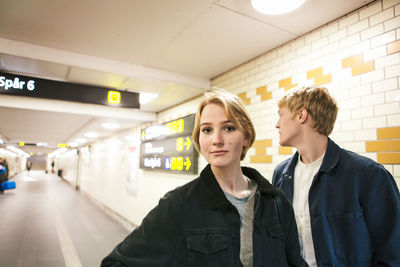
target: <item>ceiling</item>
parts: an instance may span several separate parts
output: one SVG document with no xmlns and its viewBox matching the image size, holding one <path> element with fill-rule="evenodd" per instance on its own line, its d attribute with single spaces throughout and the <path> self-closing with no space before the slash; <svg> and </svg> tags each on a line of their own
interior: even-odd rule
<svg viewBox="0 0 400 267">
<path fill-rule="evenodd" d="M 121 0 L 114 1 L 98 0 L 34 0 L 0 0 L 0 71 L 56 80 L 115 88 L 138 92 L 158 93 L 158 98 L 134 111 L 119 110 L 115 111 L 108 107 L 96 107 L 62 102 L 32 100 L 0 95 L 0 139 L 6 142 L 30 142 L 67 143 L 89 130 L 96 130 L 103 137 L 146 121 L 155 120 L 156 113 L 200 95 L 209 88 L 211 79 L 276 47 L 296 38 L 373 1 L 369 0 L 307 0 L 303 6 L 286 15 L 270 16 L 259 14 L 250 7 L 250 0 Z M 99 127 L 100 123 L 111 120 L 120 122 L 121 126 L 118 130 L 111 131 Z M 41 148 L 27 146 L 22 148 L 28 152 L 46 151 Z"/>
</svg>

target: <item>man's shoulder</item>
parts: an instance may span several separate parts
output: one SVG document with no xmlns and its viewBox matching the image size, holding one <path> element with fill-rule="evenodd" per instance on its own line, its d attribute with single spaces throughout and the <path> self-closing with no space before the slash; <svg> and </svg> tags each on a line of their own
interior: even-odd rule
<svg viewBox="0 0 400 267">
<path fill-rule="evenodd" d="M 289 163 L 290 165 L 290 162 L 293 157 L 289 157 L 291 158 L 288 158 L 278 164 L 275 168 L 275 172 L 280 171 L 282 172 Z"/>
<path fill-rule="evenodd" d="M 341 152 L 342 162 L 360 167 L 365 167 L 380 166 L 380 164 L 374 160 L 365 156 L 364 156 L 352 151 L 344 149 L 343 148 Z"/>
</svg>

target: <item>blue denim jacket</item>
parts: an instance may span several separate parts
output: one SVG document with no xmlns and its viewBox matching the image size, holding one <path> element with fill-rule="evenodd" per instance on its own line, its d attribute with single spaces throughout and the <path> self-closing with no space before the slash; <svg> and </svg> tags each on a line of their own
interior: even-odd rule
<svg viewBox="0 0 400 267">
<path fill-rule="evenodd" d="M 400 266 L 400 200 L 399 191 L 392 176 L 384 167 L 372 160 L 341 148 L 329 138 L 327 150 L 321 166 L 314 178 L 308 194 L 313 242 L 318 266 Z M 278 165 L 274 171 L 273 184 L 285 192 L 290 202 L 293 202 L 293 187 L 295 176 L 294 170 L 298 159 L 298 151 L 294 156 Z"/>
</svg>

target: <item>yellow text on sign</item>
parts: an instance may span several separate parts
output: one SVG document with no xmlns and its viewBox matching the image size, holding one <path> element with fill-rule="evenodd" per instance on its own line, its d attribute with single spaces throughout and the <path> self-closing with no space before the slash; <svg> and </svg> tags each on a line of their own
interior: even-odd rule
<svg viewBox="0 0 400 267">
<path fill-rule="evenodd" d="M 112 104 L 119 104 L 121 100 L 121 93 L 116 91 L 108 91 L 108 102 Z"/>
<path fill-rule="evenodd" d="M 180 119 L 178 120 L 177 120 L 170 122 L 166 124 L 167 130 L 167 135 L 183 132 L 184 130 L 184 119 Z"/>
<path fill-rule="evenodd" d="M 183 151 L 185 147 L 187 151 L 188 150 L 189 150 L 191 145 L 191 141 L 189 137 L 186 137 L 186 141 L 184 138 L 177 138 L 176 141 L 176 151 Z"/>
<path fill-rule="evenodd" d="M 185 170 L 187 171 L 190 169 L 191 163 L 189 157 L 186 157 L 184 162 L 184 160 L 183 157 L 171 157 L 171 170 L 183 170 L 185 166 Z"/>
</svg>

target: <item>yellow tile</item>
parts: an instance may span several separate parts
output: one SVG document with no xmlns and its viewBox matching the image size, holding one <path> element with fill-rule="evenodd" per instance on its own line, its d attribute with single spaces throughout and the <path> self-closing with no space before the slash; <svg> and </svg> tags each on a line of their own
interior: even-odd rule
<svg viewBox="0 0 400 267">
<path fill-rule="evenodd" d="M 239 93 L 238 96 L 242 100 L 243 104 L 248 105 L 250 104 L 251 100 L 250 98 L 247 98 L 247 93 L 245 92 L 241 93 Z"/>
<path fill-rule="evenodd" d="M 314 69 L 307 72 L 307 79 L 310 79 L 324 75 L 323 74 L 323 68 L 321 67 Z"/>
<path fill-rule="evenodd" d="M 258 155 L 265 155 L 266 153 L 266 147 L 256 147 L 255 150 L 255 154 Z"/>
<path fill-rule="evenodd" d="M 377 129 L 377 136 L 379 140 L 382 139 L 400 139 L 400 127 L 391 127 L 387 128 L 383 128 Z"/>
<path fill-rule="evenodd" d="M 389 141 L 367 141 L 366 144 L 366 152 L 370 152 L 387 151 L 387 152 L 391 151 L 391 141 L 387 140 Z"/>
<path fill-rule="evenodd" d="M 392 151 L 400 151 L 400 140 L 392 140 Z"/>
<path fill-rule="evenodd" d="M 314 80 L 314 84 L 317 85 L 321 85 L 326 84 L 332 82 L 331 74 L 328 74 L 320 77 L 316 77 Z"/>
<path fill-rule="evenodd" d="M 282 88 L 292 84 L 292 78 L 290 77 L 285 79 L 284 79 L 280 81 L 279 82 L 279 88 Z"/>
<path fill-rule="evenodd" d="M 282 155 L 291 155 L 293 153 L 292 148 L 293 147 L 281 147 L 283 146 L 279 147 L 279 154 Z"/>
<path fill-rule="evenodd" d="M 284 90 L 287 91 L 299 85 L 297 84 L 293 84 L 295 85 L 288 85 L 284 87 Z"/>
<path fill-rule="evenodd" d="M 272 156 L 268 155 L 258 155 L 254 156 L 251 156 L 250 158 L 250 162 L 253 163 L 272 163 Z"/>
<path fill-rule="evenodd" d="M 354 66 L 362 63 L 363 61 L 362 54 L 358 54 L 356 55 L 342 59 L 342 68 L 346 68 Z"/>
<path fill-rule="evenodd" d="M 394 153 L 386 153 L 382 152 L 384 153 L 378 153 L 377 155 L 377 159 L 378 163 L 383 164 L 400 164 L 400 153 L 392 152 Z"/>
<path fill-rule="evenodd" d="M 252 147 L 256 148 L 259 147 L 263 147 L 272 146 L 272 140 L 270 139 L 266 139 L 262 140 L 256 140 L 253 145 Z"/>
<path fill-rule="evenodd" d="M 258 88 L 257 87 L 256 93 L 257 95 L 261 95 L 267 92 L 267 86 L 263 86 Z"/>
<path fill-rule="evenodd" d="M 375 69 L 374 66 L 374 61 L 370 61 L 365 63 L 352 67 L 352 76 L 355 76 L 372 71 Z"/>
<path fill-rule="evenodd" d="M 387 44 L 387 54 L 392 54 L 400 51 L 400 40 Z"/>
<path fill-rule="evenodd" d="M 261 95 L 261 101 L 263 101 L 268 100 L 272 98 L 272 92 L 267 92 Z"/>
</svg>

